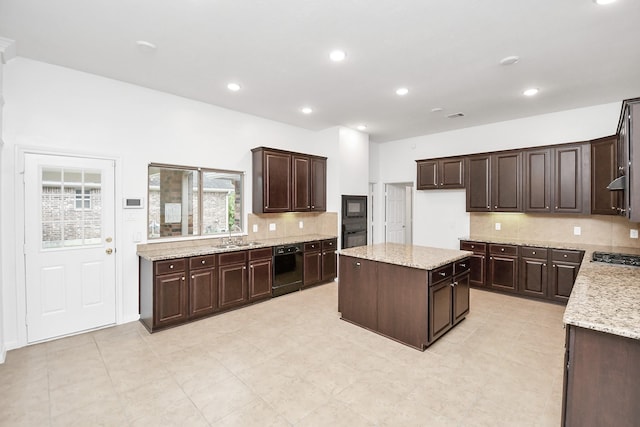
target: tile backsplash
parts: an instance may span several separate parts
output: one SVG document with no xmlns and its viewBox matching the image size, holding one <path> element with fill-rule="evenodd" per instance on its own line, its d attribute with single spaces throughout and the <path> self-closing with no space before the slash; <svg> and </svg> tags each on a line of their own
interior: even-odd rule
<svg viewBox="0 0 640 427">
<path fill-rule="evenodd" d="M 514 238 L 526 240 L 568 243 L 579 243 L 599 245 L 610 245 L 624 247 L 640 248 L 640 240 L 630 238 L 630 230 L 639 228 L 640 224 L 629 221 L 625 218 L 616 216 L 596 215 L 556 215 L 509 213 L 470 213 L 470 237 L 491 237 Z M 574 235 L 574 227 L 580 227 L 580 235 Z M 496 223 L 500 223 L 500 230 L 496 230 Z"/>
<path fill-rule="evenodd" d="M 247 231 L 249 240 L 256 240 L 315 234 L 329 235 L 338 236 L 338 214 L 334 212 L 308 213 L 303 213 L 262 214 L 258 215 L 249 213 Z M 254 226 L 257 226 L 257 231 L 254 232 Z M 302 228 L 299 227 L 302 222 Z M 273 226 L 276 230 L 272 230 Z"/>
</svg>

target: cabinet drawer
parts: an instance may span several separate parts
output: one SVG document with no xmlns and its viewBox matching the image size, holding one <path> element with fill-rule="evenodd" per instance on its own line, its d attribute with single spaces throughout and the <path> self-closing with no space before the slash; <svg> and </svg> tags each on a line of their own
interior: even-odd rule
<svg viewBox="0 0 640 427">
<path fill-rule="evenodd" d="M 219 255 L 219 265 L 226 265 L 240 263 L 245 263 L 247 259 L 247 251 L 237 251 L 233 252 L 223 253 Z"/>
<path fill-rule="evenodd" d="M 470 270 L 470 258 L 465 258 L 454 263 L 454 274 L 457 275 L 469 270 Z"/>
<path fill-rule="evenodd" d="M 255 249 L 250 251 L 249 252 L 249 260 L 271 258 L 273 254 L 273 249 L 270 247 L 266 248 Z"/>
<path fill-rule="evenodd" d="M 548 255 L 548 249 L 544 248 L 532 247 L 520 247 L 520 255 L 523 257 L 537 259 L 542 259 L 546 260 Z"/>
<path fill-rule="evenodd" d="M 326 240 L 322 241 L 322 249 L 336 249 L 337 247 L 337 241 L 336 239 L 332 239 L 330 240 Z"/>
<path fill-rule="evenodd" d="M 304 251 L 307 252 L 312 251 L 316 251 L 320 250 L 320 246 L 321 246 L 319 241 L 317 241 L 313 242 L 305 243 L 304 247 Z"/>
<path fill-rule="evenodd" d="M 484 254 L 486 251 L 486 244 L 484 243 L 466 241 L 462 241 L 460 245 L 460 249 L 463 250 L 473 251 L 475 253 L 479 253 Z"/>
<path fill-rule="evenodd" d="M 202 268 L 212 267 L 215 266 L 215 255 L 208 255 L 204 256 L 193 257 L 189 258 L 189 269 L 192 270 Z"/>
<path fill-rule="evenodd" d="M 179 259 L 175 259 L 155 262 L 155 274 L 160 275 L 169 273 L 180 272 L 184 271 L 186 263 L 184 257 Z"/>
<path fill-rule="evenodd" d="M 571 262 L 580 263 L 583 255 L 581 251 L 563 250 L 554 249 L 552 252 L 552 260 L 557 261 L 564 261 Z"/>
<path fill-rule="evenodd" d="M 489 244 L 489 250 L 490 254 L 498 255 L 517 256 L 518 254 L 518 247 L 519 246 L 494 244 Z"/>
<path fill-rule="evenodd" d="M 435 269 L 430 272 L 430 285 L 432 286 L 444 280 L 450 279 L 453 275 L 453 264 L 448 264 L 446 265 Z"/>
</svg>

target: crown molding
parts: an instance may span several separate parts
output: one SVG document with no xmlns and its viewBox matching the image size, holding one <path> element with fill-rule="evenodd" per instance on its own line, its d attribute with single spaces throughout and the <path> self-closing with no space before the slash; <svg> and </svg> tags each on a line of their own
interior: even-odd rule
<svg viewBox="0 0 640 427">
<path fill-rule="evenodd" d="M 2 63 L 5 63 L 12 59 L 16 56 L 16 48 L 15 41 L 11 39 L 0 37 L 0 59 Z"/>
</svg>

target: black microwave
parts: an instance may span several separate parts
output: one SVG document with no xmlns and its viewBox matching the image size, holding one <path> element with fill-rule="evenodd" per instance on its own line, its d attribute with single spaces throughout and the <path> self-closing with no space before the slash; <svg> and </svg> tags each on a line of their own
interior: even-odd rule
<svg viewBox="0 0 640 427">
<path fill-rule="evenodd" d="M 367 196 L 342 195 L 342 216 L 345 218 L 366 218 L 367 214 Z"/>
</svg>

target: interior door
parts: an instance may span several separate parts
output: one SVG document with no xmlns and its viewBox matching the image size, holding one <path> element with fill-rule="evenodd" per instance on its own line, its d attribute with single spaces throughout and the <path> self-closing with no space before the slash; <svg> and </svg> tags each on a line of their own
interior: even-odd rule
<svg viewBox="0 0 640 427">
<path fill-rule="evenodd" d="M 386 184 L 386 242 L 404 244 L 406 243 L 405 223 L 406 219 L 406 200 L 405 185 L 390 184 Z"/>
<path fill-rule="evenodd" d="M 116 302 L 115 297 L 114 187 L 114 164 L 113 160 L 34 154 L 25 154 L 24 188 L 25 192 L 25 267 L 27 330 L 27 342 L 36 342 L 108 325 L 115 323 Z"/>
</svg>

